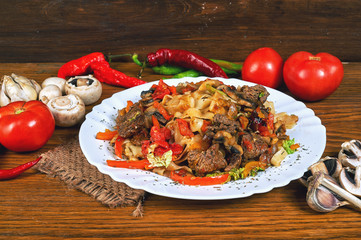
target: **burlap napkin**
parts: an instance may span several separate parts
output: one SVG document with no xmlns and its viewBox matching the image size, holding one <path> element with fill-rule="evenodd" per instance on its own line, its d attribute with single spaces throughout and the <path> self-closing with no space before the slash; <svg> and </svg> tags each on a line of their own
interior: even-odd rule
<svg viewBox="0 0 361 240">
<path fill-rule="evenodd" d="M 68 144 L 61 145 L 45 153 L 41 154 L 42 158 L 36 166 L 39 171 L 57 179 L 61 181 L 71 188 L 77 189 L 91 196 L 103 204 L 111 208 L 114 208 L 118 206 L 124 207 L 129 206 L 137 206 L 133 212 L 133 216 L 143 216 L 143 209 L 142 205 L 145 195 L 145 191 L 141 190 L 133 189 L 123 183 L 117 182 L 113 180 L 107 175 L 103 174 L 94 166 L 87 161 L 81 150 L 78 139 L 74 139 L 67 143 Z"/>
</svg>

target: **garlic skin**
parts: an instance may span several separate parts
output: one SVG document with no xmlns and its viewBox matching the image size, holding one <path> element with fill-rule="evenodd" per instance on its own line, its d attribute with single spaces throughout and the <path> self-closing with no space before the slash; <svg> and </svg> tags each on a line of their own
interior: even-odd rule
<svg viewBox="0 0 361 240">
<path fill-rule="evenodd" d="M 2 83 L 0 97 L 0 106 L 4 106 L 11 102 L 18 101 L 24 101 L 37 100 L 38 96 L 38 92 L 40 92 L 41 86 L 34 81 L 22 76 L 19 76 L 13 73 L 11 76 L 5 75 L 2 78 Z"/>
<path fill-rule="evenodd" d="M 62 96 L 62 92 L 60 88 L 58 86 L 49 84 L 51 85 L 48 85 L 43 88 L 42 89 L 39 94 L 39 100 L 46 104 L 53 98 L 57 97 Z"/>
<path fill-rule="evenodd" d="M 40 92 L 42 88 L 35 80 L 27 78 L 23 76 L 18 75 L 14 73 L 12 73 L 11 76 L 14 80 L 14 81 L 23 83 L 24 84 L 28 85 L 35 89 L 38 95 L 39 93 Z"/>
<path fill-rule="evenodd" d="M 66 80 L 62 78 L 56 77 L 48 77 L 50 78 L 46 78 L 42 83 L 42 88 L 44 88 L 49 85 L 54 85 L 58 86 L 62 93 L 63 94 L 65 94 L 65 88 Z"/>
<path fill-rule="evenodd" d="M 56 125 L 62 127 L 70 127 L 75 125 L 83 120 L 85 115 L 85 105 L 82 99 L 78 96 L 73 94 L 68 94 L 70 95 L 56 97 L 51 99 L 47 104 L 48 107 L 52 113 L 54 117 Z"/>
<path fill-rule="evenodd" d="M 11 101 L 11 100 L 7 95 L 5 92 L 6 90 L 4 78 L 3 77 L 2 81 L 0 93 L 0 106 L 2 107 L 8 105 Z"/>
<path fill-rule="evenodd" d="M 94 103 L 100 99 L 102 92 L 102 86 L 100 82 L 95 78 L 91 75 L 87 75 L 89 76 L 79 76 L 71 78 L 66 82 L 65 89 L 65 93 L 68 94 L 75 94 L 79 96 L 84 102 L 85 105 L 89 105 Z"/>
</svg>

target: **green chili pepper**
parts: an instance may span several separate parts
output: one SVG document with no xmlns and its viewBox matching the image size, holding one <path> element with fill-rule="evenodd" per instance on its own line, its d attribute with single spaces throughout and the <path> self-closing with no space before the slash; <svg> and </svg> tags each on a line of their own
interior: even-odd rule
<svg viewBox="0 0 361 240">
<path fill-rule="evenodd" d="M 134 54 L 130 57 L 132 57 L 133 62 L 142 67 L 143 67 L 144 64 L 143 63 L 139 61 L 138 56 L 137 54 Z"/>
<path fill-rule="evenodd" d="M 153 72 L 158 74 L 167 75 L 175 75 L 171 78 L 193 77 L 197 77 L 202 75 L 203 74 L 195 70 L 173 65 L 165 64 L 164 65 L 152 67 Z M 227 75 L 228 76 L 238 76 L 238 75 L 242 68 L 242 65 L 223 60 L 213 59 L 209 59 L 219 65 Z M 144 63 L 140 62 L 137 54 L 133 54 L 131 57 L 133 61 L 133 62 L 142 67 L 144 67 Z"/>
<path fill-rule="evenodd" d="M 176 78 L 191 77 L 197 77 L 202 75 L 202 73 L 192 69 L 189 69 L 189 70 L 179 73 L 173 76 L 172 78 Z"/>
<path fill-rule="evenodd" d="M 152 67 L 152 69 L 155 73 L 165 75 L 170 75 L 179 74 L 187 70 L 187 69 L 182 67 L 166 64 L 164 64 L 164 65 Z"/>
<path fill-rule="evenodd" d="M 216 63 L 220 66 L 224 68 L 238 72 L 240 72 L 242 70 L 242 66 L 244 65 L 233 63 L 228 61 L 215 59 L 209 59 L 212 61 Z"/>
<path fill-rule="evenodd" d="M 236 76 L 240 74 L 236 71 L 232 70 L 222 67 L 221 67 L 225 73 L 226 73 L 228 77 L 232 76 Z"/>
</svg>

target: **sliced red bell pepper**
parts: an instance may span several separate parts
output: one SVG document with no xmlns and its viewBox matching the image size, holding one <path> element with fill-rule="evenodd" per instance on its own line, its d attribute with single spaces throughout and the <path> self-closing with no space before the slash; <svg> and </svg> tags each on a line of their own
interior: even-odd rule
<svg viewBox="0 0 361 240">
<path fill-rule="evenodd" d="M 153 114 L 152 116 L 152 120 L 153 126 L 158 127 L 156 128 L 160 128 L 160 125 L 158 120 Z"/>
<path fill-rule="evenodd" d="M 172 115 L 169 115 L 167 111 L 163 106 L 163 105 L 158 102 L 159 101 L 154 101 L 154 104 L 153 105 L 166 120 L 170 120 L 172 117 Z"/>
<path fill-rule="evenodd" d="M 168 128 L 164 127 L 160 127 L 159 121 L 157 119 L 153 114 L 152 117 L 153 125 L 150 132 L 150 134 L 152 142 L 157 142 L 169 140 L 171 137 L 171 132 Z"/>
<path fill-rule="evenodd" d="M 142 142 L 142 148 L 141 146 L 142 150 L 142 153 L 144 157 L 146 157 L 149 151 L 149 147 L 151 143 L 151 141 L 149 140 L 145 140 L 143 141 Z"/>
<path fill-rule="evenodd" d="M 268 128 L 271 130 L 274 130 L 274 115 L 271 113 L 269 113 L 267 121 Z"/>
<path fill-rule="evenodd" d="M 189 124 L 186 120 L 182 119 L 176 119 L 176 121 L 177 121 L 180 132 L 180 133 L 182 136 L 186 136 L 193 137 L 194 135 L 189 126 Z"/>
<path fill-rule="evenodd" d="M 129 100 L 127 101 L 126 112 L 129 112 L 130 107 L 133 105 L 133 102 Z"/>
<path fill-rule="evenodd" d="M 174 155 L 178 155 L 182 153 L 183 151 L 183 147 L 180 145 L 176 143 L 172 143 L 171 145 L 170 143 L 170 149 L 172 150 L 173 154 Z"/>
<path fill-rule="evenodd" d="M 205 120 L 203 120 L 203 123 L 201 129 L 202 132 L 205 132 L 210 124 L 211 124 L 211 121 Z"/>
<path fill-rule="evenodd" d="M 165 95 L 170 95 L 171 93 L 171 92 L 168 85 L 161 79 L 158 84 L 159 85 L 154 85 L 152 86 L 156 89 L 155 90 L 152 95 L 152 97 L 154 100 L 159 99 L 163 99 Z"/>
<path fill-rule="evenodd" d="M 177 95 L 178 94 L 175 86 L 169 86 L 169 89 L 172 95 Z"/>
<path fill-rule="evenodd" d="M 122 158 L 123 148 L 122 146 L 124 142 L 124 138 L 123 138 L 119 136 L 118 136 L 115 142 L 115 147 L 114 145 L 115 153 L 119 158 Z"/>
<path fill-rule="evenodd" d="M 246 147 L 247 151 L 252 151 L 253 147 L 253 145 L 249 140 L 243 139 L 243 145 Z"/>
<path fill-rule="evenodd" d="M 96 135 L 96 139 L 101 140 L 110 140 L 114 138 L 112 137 L 115 137 L 118 133 L 115 129 L 115 131 L 108 130 L 110 129 L 105 129 L 105 131 L 103 132 L 98 132 Z"/>
<path fill-rule="evenodd" d="M 178 182 L 185 185 L 197 185 L 202 186 L 213 185 L 222 184 L 228 181 L 229 177 L 229 174 L 225 174 L 217 176 L 207 177 L 199 177 L 183 175 L 175 171 L 171 171 L 170 178 L 174 181 Z"/>
<path fill-rule="evenodd" d="M 107 160 L 107 165 L 111 167 L 123 168 L 138 169 L 146 169 L 144 170 L 152 169 L 152 167 L 150 167 L 150 164 L 148 160 L 144 159 L 145 160 L 133 161 L 129 161 L 111 160 Z"/>
</svg>

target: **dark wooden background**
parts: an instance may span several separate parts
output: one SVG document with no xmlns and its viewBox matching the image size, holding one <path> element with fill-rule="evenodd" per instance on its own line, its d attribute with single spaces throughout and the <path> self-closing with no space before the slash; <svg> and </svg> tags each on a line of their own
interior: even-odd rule
<svg viewBox="0 0 361 240">
<path fill-rule="evenodd" d="M 343 61 L 361 62 L 361 46 L 360 42 L 361 26 L 361 1 L 357 0 L 249 0 L 227 0 L 223 1 L 207 0 L 113 0 L 106 1 L 93 0 L 1 0 L 0 11 L 0 62 L 64 62 L 95 51 L 116 54 L 136 52 L 142 56 L 161 47 L 186 49 L 208 57 L 242 62 L 250 52 L 260 47 L 272 47 L 285 58 L 297 51 L 303 50 L 315 53 L 325 51 L 335 55 Z M 223 51 L 211 51 L 216 48 Z"/>
</svg>

